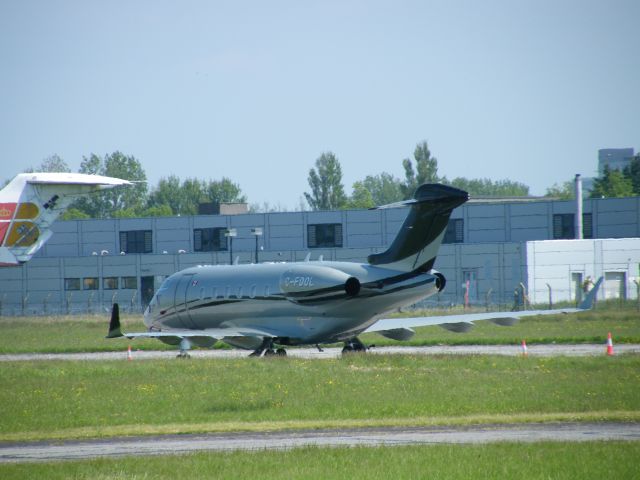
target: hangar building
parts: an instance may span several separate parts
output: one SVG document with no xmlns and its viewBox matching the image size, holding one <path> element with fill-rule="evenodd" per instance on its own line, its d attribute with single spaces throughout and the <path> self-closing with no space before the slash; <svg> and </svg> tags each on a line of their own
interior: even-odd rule
<svg viewBox="0 0 640 480">
<path fill-rule="evenodd" d="M 259 262 L 302 261 L 310 253 L 312 259 L 364 261 L 369 254 L 384 250 L 397 234 L 408 209 L 399 209 L 297 212 L 96 220 L 59 221 L 53 225 L 53 237 L 31 261 L 21 266 L 0 269 L 0 315 L 56 313 L 105 312 L 114 300 L 130 311 L 140 311 L 166 276 L 189 266 L 209 264 L 226 264 L 238 257 L 240 263 L 254 262 L 257 253 Z M 551 293 L 553 302 L 580 300 L 585 280 L 605 276 L 606 281 L 599 298 L 637 298 L 640 261 L 640 197 L 610 199 L 586 199 L 583 206 L 583 240 L 574 240 L 574 202 L 539 199 L 514 199 L 502 201 L 475 201 L 464 204 L 453 212 L 435 267 L 448 278 L 446 290 L 429 303 L 444 305 L 467 303 L 512 305 L 525 290 L 530 303 L 547 304 Z M 235 230 L 236 237 L 224 236 L 228 230 Z"/>
</svg>

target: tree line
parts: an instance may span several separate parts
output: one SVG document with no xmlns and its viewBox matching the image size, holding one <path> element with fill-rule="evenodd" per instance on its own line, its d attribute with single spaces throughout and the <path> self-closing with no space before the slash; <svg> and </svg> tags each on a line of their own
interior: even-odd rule
<svg viewBox="0 0 640 480">
<path fill-rule="evenodd" d="M 63 219 L 104 218 L 191 215 L 198 213 L 198 205 L 202 203 L 221 203 L 248 202 L 238 184 L 227 178 L 206 181 L 196 178 L 181 179 L 175 175 L 162 178 L 150 190 L 143 165 L 134 157 L 117 151 L 103 156 L 92 154 L 82 159 L 78 173 L 105 175 L 128 180 L 134 183 L 133 187 L 112 189 L 76 201 L 64 214 Z M 523 183 L 506 180 L 493 181 L 487 178 L 471 179 L 457 177 L 450 180 L 438 174 L 438 160 L 431 154 L 427 141 L 416 144 L 412 158 L 402 159 L 404 178 L 398 178 L 386 172 L 366 177 L 353 183 L 351 195 L 347 195 L 342 180 L 342 170 L 339 160 L 333 152 L 324 152 L 316 160 L 308 175 L 309 191 L 304 192 L 304 198 L 311 210 L 358 209 L 384 205 L 410 199 L 418 186 L 424 183 L 444 183 L 467 191 L 474 196 L 502 197 L 529 196 L 529 187 Z M 591 197 L 619 197 L 640 195 L 640 153 L 624 171 L 605 169 L 603 175 L 595 180 Z M 54 155 L 45 159 L 38 168 L 27 171 L 66 172 L 72 171 L 61 157 Z M 564 199 L 573 198 L 573 181 L 567 181 L 560 185 L 556 184 L 547 189 L 546 196 Z M 264 202 L 263 206 L 252 204 L 250 210 L 254 212 L 286 210 L 279 206 L 275 208 Z M 300 209 L 306 209 L 302 200 Z"/>
</svg>

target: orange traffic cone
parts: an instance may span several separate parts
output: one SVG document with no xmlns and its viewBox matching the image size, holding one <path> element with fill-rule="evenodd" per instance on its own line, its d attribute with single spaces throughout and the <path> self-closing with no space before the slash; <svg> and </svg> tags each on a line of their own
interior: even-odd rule
<svg viewBox="0 0 640 480">
<path fill-rule="evenodd" d="M 525 341 L 523 338 L 521 345 L 522 352 L 522 356 L 528 356 L 527 346 Z"/>
<path fill-rule="evenodd" d="M 131 347 L 129 344 L 127 354 L 127 358 L 130 362 L 132 360 L 132 356 Z"/>
<path fill-rule="evenodd" d="M 612 340 L 612 336 L 610 332 L 609 331 L 607 341 L 607 345 L 606 354 L 610 356 L 614 355 L 613 345 Z"/>
</svg>

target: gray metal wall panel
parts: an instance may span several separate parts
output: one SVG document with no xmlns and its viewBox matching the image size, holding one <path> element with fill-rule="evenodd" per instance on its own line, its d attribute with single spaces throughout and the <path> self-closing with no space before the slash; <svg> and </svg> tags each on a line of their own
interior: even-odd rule
<svg viewBox="0 0 640 480">
<path fill-rule="evenodd" d="M 511 235 L 510 241 L 515 242 L 535 240 L 545 240 L 549 239 L 549 230 L 546 228 L 543 229 L 539 228 L 534 228 L 530 229 L 512 229 L 510 233 Z"/>
<path fill-rule="evenodd" d="M 306 214 L 307 218 L 307 223 L 310 224 L 336 223 L 342 223 L 342 211 L 321 211 L 319 212 L 309 212 Z"/>
<path fill-rule="evenodd" d="M 156 230 L 170 230 L 174 229 L 187 230 L 190 228 L 190 217 L 159 217 L 154 219 L 155 227 Z"/>
<path fill-rule="evenodd" d="M 529 202 L 525 203 L 516 203 L 510 204 L 510 210 L 512 216 L 529 216 L 542 215 L 547 216 L 549 212 L 549 202 Z"/>
<path fill-rule="evenodd" d="M 228 224 L 227 222 L 228 216 L 194 216 L 193 219 L 193 228 L 226 228 Z"/>
<path fill-rule="evenodd" d="M 490 242 L 500 242 L 505 241 L 505 230 L 472 230 L 467 233 L 465 237 L 465 242 L 473 243 Z"/>
<path fill-rule="evenodd" d="M 474 230 L 504 230 L 505 226 L 505 221 L 504 217 L 485 217 L 481 218 L 479 217 L 477 218 L 470 218 L 467 223 L 468 223 L 467 227 L 469 231 Z"/>
<path fill-rule="evenodd" d="M 613 225 L 609 226 L 603 225 L 598 226 L 598 238 L 615 238 L 636 237 L 638 229 L 637 225 Z"/>
<path fill-rule="evenodd" d="M 370 247 L 377 244 L 380 245 L 379 241 L 380 237 L 379 235 L 359 235 L 351 235 L 347 238 L 346 247 L 351 248 L 366 247 Z"/>
<path fill-rule="evenodd" d="M 277 213 L 269 214 L 267 218 L 269 225 L 273 227 L 275 225 L 282 225 L 303 224 L 303 212 L 290 212 L 288 213 Z"/>
<path fill-rule="evenodd" d="M 116 224 L 115 220 L 84 220 L 80 222 L 80 232 L 82 232 L 83 236 L 91 232 L 114 232 L 116 229 Z"/>
<path fill-rule="evenodd" d="M 617 211 L 615 212 L 608 212 L 605 214 L 598 214 L 598 224 L 599 228 L 613 226 L 631 225 L 635 226 L 637 223 L 637 211 Z"/>
<path fill-rule="evenodd" d="M 117 229 L 120 231 L 147 230 L 152 229 L 154 222 L 154 218 L 134 218 L 126 219 L 119 219 L 118 222 Z"/>
<path fill-rule="evenodd" d="M 545 231 L 548 231 L 549 225 L 549 217 L 546 215 L 530 215 L 526 216 L 511 216 L 510 221 L 511 229 L 521 229 L 538 228 L 545 229 Z"/>
<path fill-rule="evenodd" d="M 302 239 L 304 233 L 303 227 L 300 223 L 296 225 L 276 226 L 270 226 L 271 239 L 272 243 L 274 239 L 293 238 L 300 240 Z"/>
<path fill-rule="evenodd" d="M 262 227 L 266 224 L 265 219 L 265 214 L 244 214 L 240 215 L 236 215 L 230 216 L 230 219 L 232 227 L 245 227 L 249 229 L 253 227 Z"/>
<path fill-rule="evenodd" d="M 382 221 L 382 210 L 349 210 L 345 212 L 346 214 L 346 218 L 348 223 L 355 222 L 361 222 L 366 223 L 371 222 L 380 224 Z"/>
<path fill-rule="evenodd" d="M 468 216 L 472 218 L 497 218 L 495 217 L 504 218 L 505 216 L 505 205 L 501 204 L 497 205 L 483 204 L 472 204 L 467 206 Z"/>
</svg>

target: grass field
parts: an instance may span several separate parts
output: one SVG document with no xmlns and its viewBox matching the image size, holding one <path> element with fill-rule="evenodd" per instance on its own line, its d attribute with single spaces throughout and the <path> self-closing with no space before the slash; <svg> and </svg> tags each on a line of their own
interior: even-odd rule
<svg viewBox="0 0 640 480">
<path fill-rule="evenodd" d="M 417 425 L 585 420 L 640 420 L 640 356 L 530 358 L 490 356 L 449 356 L 365 355 L 340 359 L 318 361 L 288 358 L 252 359 L 80 362 L 5 362 L 0 367 L 0 440 L 21 440 L 221 431 L 264 430 L 401 425 Z"/>
<path fill-rule="evenodd" d="M 578 314 L 524 319 L 513 327 L 501 327 L 488 322 L 479 322 L 469 333 L 451 333 L 438 326 L 419 328 L 415 337 L 407 342 L 399 342 L 387 339 L 376 334 L 363 335 L 362 340 L 369 344 L 384 345 L 435 345 L 440 344 L 453 345 L 476 344 L 518 344 L 525 338 L 529 344 L 542 343 L 604 343 L 608 332 L 612 332 L 615 343 L 640 343 L 640 314 L 633 303 L 608 305 L 600 304 L 596 310 Z M 109 317 L 106 313 L 103 317 L 62 316 L 58 317 L 0 317 L 0 353 L 59 352 L 112 351 L 125 349 L 127 340 L 119 339 L 105 340 Z M 122 319 L 124 331 L 144 331 L 144 326 L 140 316 L 126 316 Z M 146 339 L 132 342 L 135 349 L 152 350 L 171 348 L 156 340 Z M 427 314 L 435 312 L 419 312 L 417 314 Z"/>
<path fill-rule="evenodd" d="M 218 453 L 204 453 L 182 456 L 144 457 L 44 464 L 0 465 L 0 478 L 7 480 L 29 478 L 66 479 L 173 479 L 180 478 L 197 479 L 212 478 L 227 479 L 250 478 L 289 479 L 295 478 L 314 479 L 340 478 L 351 479 L 470 479 L 474 478 L 511 479 L 640 479 L 637 459 L 640 455 L 640 442 L 615 442 L 557 443 L 549 442 L 537 444 L 508 443 L 470 446 L 448 445 L 377 448 L 307 448 L 285 451 Z"/>
</svg>

